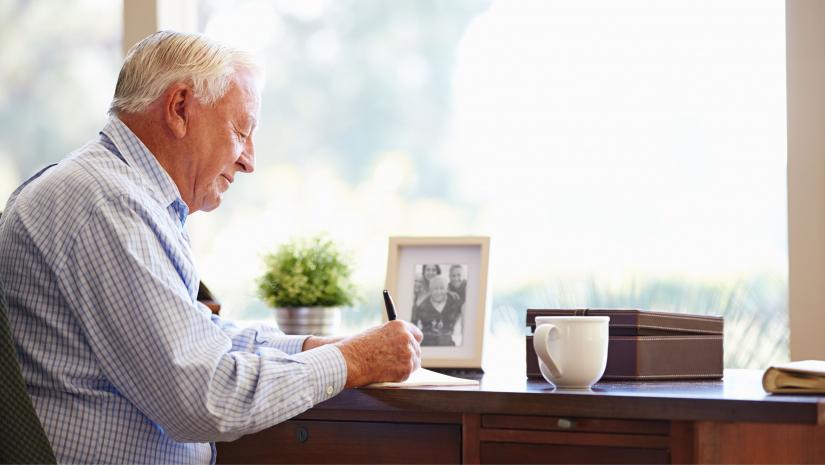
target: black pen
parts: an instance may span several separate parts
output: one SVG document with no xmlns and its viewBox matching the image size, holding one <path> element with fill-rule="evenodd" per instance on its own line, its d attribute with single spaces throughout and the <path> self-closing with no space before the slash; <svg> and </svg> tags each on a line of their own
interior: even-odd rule
<svg viewBox="0 0 825 465">
<path fill-rule="evenodd" d="M 387 289 L 383 289 L 383 296 L 387 314 L 389 322 L 390 321 L 396 320 L 397 316 L 393 301 Z"/>
</svg>

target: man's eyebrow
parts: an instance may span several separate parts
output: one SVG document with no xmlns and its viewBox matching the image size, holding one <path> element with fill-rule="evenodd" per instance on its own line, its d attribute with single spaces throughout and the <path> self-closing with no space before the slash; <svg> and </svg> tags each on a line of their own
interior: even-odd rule
<svg viewBox="0 0 825 465">
<path fill-rule="evenodd" d="M 233 125 L 237 131 L 241 132 L 245 132 L 246 127 L 249 127 L 248 132 L 251 133 L 254 131 L 257 126 L 257 119 L 252 115 L 248 115 L 248 120 L 245 121 L 241 120 L 236 120 Z"/>
</svg>

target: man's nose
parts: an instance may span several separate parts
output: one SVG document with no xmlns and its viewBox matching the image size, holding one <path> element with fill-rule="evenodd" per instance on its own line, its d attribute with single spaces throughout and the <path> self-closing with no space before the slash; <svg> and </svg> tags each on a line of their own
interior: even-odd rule
<svg viewBox="0 0 825 465">
<path fill-rule="evenodd" d="M 255 155 L 254 144 L 252 141 L 251 137 L 250 137 L 244 151 L 239 158 L 237 162 L 241 167 L 241 171 L 248 173 L 252 173 L 255 168 Z"/>
</svg>

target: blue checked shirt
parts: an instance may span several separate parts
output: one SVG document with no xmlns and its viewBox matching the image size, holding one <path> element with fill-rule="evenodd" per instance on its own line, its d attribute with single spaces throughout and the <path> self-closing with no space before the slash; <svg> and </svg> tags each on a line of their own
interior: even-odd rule
<svg viewBox="0 0 825 465">
<path fill-rule="evenodd" d="M 214 441 L 231 440 L 279 423 L 342 391 L 346 378 L 346 364 L 339 349 L 329 345 L 301 353 L 305 337 L 285 335 L 271 327 L 241 328 L 220 319 L 196 301 L 198 279 L 184 226 L 188 210 L 172 180 L 145 146 L 120 120 L 112 117 L 99 136 L 56 165 L 40 172 L 13 193 L 0 220 L 0 283 L 7 299 L 11 328 L 28 390 L 60 463 L 215 463 Z"/>
</svg>

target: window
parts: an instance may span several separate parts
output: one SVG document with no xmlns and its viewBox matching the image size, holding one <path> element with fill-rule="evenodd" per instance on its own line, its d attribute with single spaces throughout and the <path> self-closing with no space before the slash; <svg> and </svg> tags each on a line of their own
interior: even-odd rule
<svg viewBox="0 0 825 465">
<path fill-rule="evenodd" d="M 95 135 L 104 126 L 121 62 L 122 3 L 105 0 L 76 0 L 57 3 L 49 0 L 0 1 L 0 26 L 4 39 L 4 46 L 0 52 L 0 169 L 0 210 L 15 187 L 40 168 L 57 161 Z"/>
<path fill-rule="evenodd" d="M 725 315 L 727 367 L 757 367 L 788 357 L 787 286 L 784 4 L 776 1 L 437 1 L 279 2 L 202 0 L 199 5 L 200 30 L 258 51 L 268 67 L 261 127 L 257 134 L 258 172 L 236 184 L 217 213 L 193 216 L 193 238 L 203 274 L 227 303 L 227 315 L 247 319 L 272 318 L 255 296 L 254 278 L 261 273 L 261 254 L 290 237 L 325 232 L 354 253 L 365 302 L 345 317 L 353 330 L 379 321 L 388 235 L 491 235 L 492 343 L 518 350 L 523 340 L 526 307 L 630 307 Z"/>
<path fill-rule="evenodd" d="M 261 274 L 263 254 L 290 238 L 325 233 L 354 255 L 363 302 L 345 313 L 346 332 L 380 322 L 388 235 L 491 235 L 492 334 L 486 343 L 507 361 L 522 350 L 526 307 L 631 307 L 726 316 L 726 367 L 759 367 L 788 358 L 784 3 L 770 0 L 519 0 L 198 1 L 198 30 L 259 52 L 267 68 L 262 119 L 257 134 L 257 171 L 235 182 L 217 212 L 193 215 L 188 222 L 201 275 L 223 302 L 226 316 L 241 320 L 273 320 L 271 312 L 257 299 L 255 279 Z M 0 54 L 0 194 L 5 198 L 28 174 L 71 151 L 102 127 L 120 64 L 121 4 L 102 0 L 64 2 L 58 26 L 50 1 L 2 2 L 0 20 L 16 44 Z"/>
</svg>

